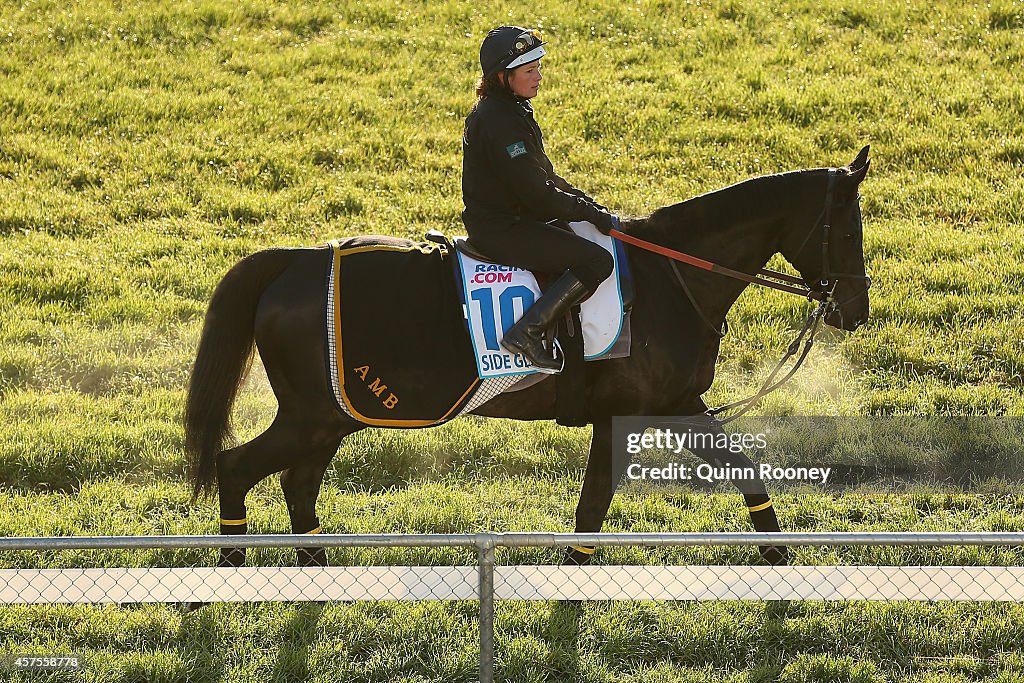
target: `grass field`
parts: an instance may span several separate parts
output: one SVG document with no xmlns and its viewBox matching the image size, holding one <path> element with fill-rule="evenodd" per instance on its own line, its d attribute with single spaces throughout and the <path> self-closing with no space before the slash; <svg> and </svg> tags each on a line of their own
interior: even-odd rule
<svg viewBox="0 0 1024 683">
<path fill-rule="evenodd" d="M 1024 3 L 838 1 L 551 2 L 483 7 L 472 2 L 53 2 L 0 2 L 0 475 L 3 535 L 213 533 L 217 514 L 211 504 L 188 505 L 179 422 L 187 378 L 207 299 L 220 276 L 241 256 L 271 245 L 303 245 L 366 232 L 418 238 L 427 228 L 460 233 L 461 125 L 472 102 L 479 43 L 488 28 L 503 22 L 540 26 L 551 46 L 537 107 L 549 153 L 561 173 L 616 211 L 633 216 L 761 173 L 849 163 L 863 144 L 872 144 L 872 169 L 862 189 L 873 319 L 856 335 L 828 334 L 796 381 L 763 404 L 765 414 L 1024 415 L 1024 80 Z M 1019 642 L 1024 614 L 1017 606 L 800 603 L 781 616 L 757 604 L 592 603 L 579 620 L 549 604 L 508 603 L 498 611 L 498 674 L 514 681 L 1016 681 L 1024 678 Z M 89 681 L 472 680 L 475 676 L 475 605 L 220 605 L 186 618 L 165 607 L 0 609 L 0 651 L 76 651 L 92 655 Z M 469 419 L 424 432 L 363 432 L 345 444 L 328 475 L 319 510 L 327 531 L 571 530 L 588 431 Z M 1024 496 L 1012 485 L 993 481 L 980 494 L 926 489 L 903 495 L 783 495 L 777 506 L 785 530 L 1019 530 L 1024 528 Z M 781 294 L 748 290 L 734 308 L 710 402 L 722 402 L 751 388 L 783 349 L 805 308 Z M 635 490 L 615 499 L 606 529 L 635 531 L 746 530 L 748 521 L 737 496 L 668 495 Z M 802 562 L 1021 563 L 1018 552 L 841 550 L 798 553 Z M 212 556 L 183 552 L 2 558 L 6 566 L 77 566 L 83 563 L 208 564 Z M 602 554 L 600 562 L 750 562 L 750 551 L 620 549 Z M 258 368 L 237 409 L 241 435 L 259 433 L 273 415 L 273 398 Z M 284 532 L 287 517 L 276 482 L 265 482 L 249 499 L 254 532 Z M 437 551 L 418 555 L 338 554 L 337 561 L 453 563 L 468 558 Z M 555 554 L 534 552 L 498 559 L 554 562 Z M 268 552 L 255 560 L 288 561 Z"/>
</svg>

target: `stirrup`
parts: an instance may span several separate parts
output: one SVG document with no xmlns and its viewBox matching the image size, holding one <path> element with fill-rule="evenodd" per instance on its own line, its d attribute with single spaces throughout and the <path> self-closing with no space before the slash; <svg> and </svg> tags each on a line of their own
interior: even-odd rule
<svg viewBox="0 0 1024 683">
<path fill-rule="evenodd" d="M 557 370 L 545 368 L 536 365 L 532 365 L 536 371 L 543 374 L 554 375 L 559 374 L 564 370 L 565 364 L 565 355 L 562 350 L 559 340 L 553 337 L 552 342 L 553 358 L 557 359 L 561 358 L 561 365 Z"/>
</svg>

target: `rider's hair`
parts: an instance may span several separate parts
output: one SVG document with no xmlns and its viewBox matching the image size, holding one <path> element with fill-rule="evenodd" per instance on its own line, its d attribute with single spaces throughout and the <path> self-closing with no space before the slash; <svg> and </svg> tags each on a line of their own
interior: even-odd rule
<svg viewBox="0 0 1024 683">
<path fill-rule="evenodd" d="M 496 74 L 495 76 L 488 78 L 481 76 L 476 85 L 476 94 L 478 99 L 481 99 L 490 94 L 497 91 L 502 88 L 502 87 Z"/>
</svg>

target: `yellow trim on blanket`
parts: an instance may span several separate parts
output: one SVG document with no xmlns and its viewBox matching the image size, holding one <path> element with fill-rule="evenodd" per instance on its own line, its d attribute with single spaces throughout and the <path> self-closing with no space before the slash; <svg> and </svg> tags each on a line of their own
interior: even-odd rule
<svg viewBox="0 0 1024 683">
<path fill-rule="evenodd" d="M 372 251 L 377 251 L 381 250 L 388 251 L 408 252 L 413 251 L 420 251 L 424 253 L 429 253 L 438 248 L 434 245 L 411 245 L 407 246 L 391 245 L 368 245 L 357 247 L 341 248 L 340 244 L 340 240 L 332 240 L 327 244 L 340 256 Z"/>
<path fill-rule="evenodd" d="M 340 249 L 336 241 L 328 243 L 335 251 L 333 260 L 334 296 L 334 309 L 335 351 L 337 358 L 338 385 L 346 407 L 352 416 L 371 426 L 398 427 L 424 427 L 442 423 L 463 404 L 480 382 L 480 377 L 476 378 L 467 389 L 442 417 L 431 420 L 402 420 L 371 418 L 363 415 L 356 410 L 349 399 L 345 390 L 342 337 L 339 277 L 342 256 L 350 254 L 379 250 L 404 252 L 419 250 L 428 253 L 435 248 L 426 249 L 414 246 L 404 247 L 389 245 L 374 245 L 344 249 Z"/>
</svg>

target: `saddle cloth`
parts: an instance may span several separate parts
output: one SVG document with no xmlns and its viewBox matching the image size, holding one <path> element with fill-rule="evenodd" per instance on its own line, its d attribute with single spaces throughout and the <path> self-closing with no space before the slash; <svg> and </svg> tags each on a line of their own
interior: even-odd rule
<svg viewBox="0 0 1024 683">
<path fill-rule="evenodd" d="M 481 378 L 534 374 L 538 372 L 523 355 L 510 352 L 500 345 L 501 338 L 533 303 L 541 297 L 541 289 L 534 274 L 527 270 L 480 260 L 460 249 L 459 258 L 463 289 L 463 301 L 473 344 L 476 365 Z M 615 265 L 613 272 L 581 306 L 581 318 L 584 337 L 584 356 L 586 360 L 598 359 L 611 351 L 622 330 L 624 317 L 622 295 L 619 282 L 619 257 L 612 238 L 601 233 L 590 222 L 575 222 L 568 225 L 576 234 L 600 245 L 612 254 Z M 457 238 L 456 245 L 463 241 Z"/>
<path fill-rule="evenodd" d="M 476 394 L 480 384 L 453 277 L 453 266 L 446 251 L 432 244 L 380 236 L 365 236 L 329 242 L 333 254 L 327 276 L 326 323 L 329 378 L 340 411 L 366 425 L 390 427 L 424 427 L 442 423 L 461 414 Z"/>
<path fill-rule="evenodd" d="M 328 242 L 331 254 L 326 273 L 325 333 L 329 381 L 338 409 L 350 418 L 371 426 L 415 428 L 437 425 L 471 411 L 501 393 L 525 388 L 548 376 L 534 371 L 481 378 L 464 313 L 464 287 L 456 275 L 460 272 L 455 253 L 436 244 L 381 236 L 362 236 Z M 618 344 L 600 358 L 624 357 L 629 353 L 628 319 Z M 617 297 L 619 285 L 611 285 Z"/>
</svg>

